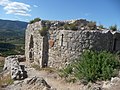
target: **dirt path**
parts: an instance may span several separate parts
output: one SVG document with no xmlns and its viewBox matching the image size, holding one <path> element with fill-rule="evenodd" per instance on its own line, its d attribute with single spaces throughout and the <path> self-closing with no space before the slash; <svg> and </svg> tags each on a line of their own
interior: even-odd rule
<svg viewBox="0 0 120 90">
<path fill-rule="evenodd" d="M 58 90 L 83 90 L 82 86 L 83 88 L 83 85 L 80 85 L 71 83 L 67 83 L 63 80 L 59 78 L 56 77 L 58 76 L 54 73 L 49 73 L 46 71 L 37 71 L 33 68 L 29 68 L 27 71 L 29 77 L 35 76 L 42 77 L 43 77 L 50 86 L 57 89 Z"/>
<path fill-rule="evenodd" d="M 23 66 L 24 64 L 26 68 L 25 69 L 27 72 L 28 78 L 35 77 L 35 76 L 38 77 L 42 77 L 47 83 L 49 85 L 53 88 L 56 88 L 52 90 L 120 90 L 120 79 L 114 81 L 119 83 L 115 83 L 115 85 L 113 85 L 109 88 L 108 86 L 106 89 L 99 89 L 102 88 L 102 87 L 99 88 L 100 84 L 99 86 L 100 83 L 96 84 L 92 84 L 90 85 L 84 86 L 83 84 L 73 83 L 68 83 L 64 81 L 66 80 L 61 79 L 56 72 L 50 72 L 49 69 L 45 70 L 40 70 L 42 71 L 35 70 L 35 69 L 30 67 L 26 65 L 27 64 L 23 62 Z M 26 89 L 27 86 L 23 86 L 22 89 L 19 89 L 18 88 L 21 88 L 21 84 L 20 86 L 16 87 L 18 89 L 14 89 L 15 90 L 23 90 L 23 89 L 26 90 L 40 90 L 38 89 Z M 13 90 L 13 89 L 13 88 L 9 89 L 10 88 L 6 88 L 6 90 Z M 89 86 L 90 89 L 89 89 L 85 87 Z M 29 85 L 28 88 L 30 87 Z M 46 88 L 45 90 L 47 90 Z M 110 84 L 111 86 L 111 83 Z"/>
</svg>

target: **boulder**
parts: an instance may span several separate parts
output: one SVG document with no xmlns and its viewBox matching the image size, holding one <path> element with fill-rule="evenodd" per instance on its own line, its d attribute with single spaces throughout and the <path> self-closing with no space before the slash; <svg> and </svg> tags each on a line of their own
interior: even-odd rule
<svg viewBox="0 0 120 90">
<path fill-rule="evenodd" d="M 5 58 L 5 62 L 3 70 L 6 71 L 10 72 L 11 74 L 11 78 L 15 80 L 19 80 L 23 79 L 27 77 L 27 73 L 24 68 L 24 65 L 20 65 L 20 62 L 24 60 L 25 57 L 22 55 L 11 55 L 13 56 L 9 56 Z"/>
<path fill-rule="evenodd" d="M 33 85 L 43 86 L 49 88 L 51 87 L 47 84 L 47 83 L 42 77 L 38 77 L 34 76 L 35 77 L 28 78 L 24 80 L 25 85 L 26 84 Z"/>
</svg>

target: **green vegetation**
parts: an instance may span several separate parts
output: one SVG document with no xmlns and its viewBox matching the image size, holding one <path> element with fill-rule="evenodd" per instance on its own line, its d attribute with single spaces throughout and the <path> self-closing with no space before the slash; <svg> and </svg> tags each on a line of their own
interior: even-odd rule
<svg viewBox="0 0 120 90">
<path fill-rule="evenodd" d="M 32 67 L 39 71 L 41 70 L 40 66 L 36 64 L 32 64 Z"/>
<path fill-rule="evenodd" d="M 100 30 L 101 29 L 104 29 L 104 26 L 103 25 L 99 25 Z"/>
<path fill-rule="evenodd" d="M 24 52 L 24 44 L 21 44 L 21 42 L 19 43 L 14 44 L 16 43 L 14 42 L 11 43 L 7 42 L 9 43 L 0 42 L 0 55 L 3 56 L 7 56 L 11 55 L 22 54 L 23 56 Z"/>
<path fill-rule="evenodd" d="M 14 80 L 11 79 L 11 75 L 9 74 L 4 76 L 0 75 L 0 87 L 4 87 L 9 85 L 13 84 Z M 6 86 L 4 86 L 4 85 L 5 85 Z"/>
<path fill-rule="evenodd" d="M 1 20 L 0 18 L 0 33 L 5 31 L 7 33 L 6 36 L 11 35 L 9 34 L 13 34 L 14 37 L 14 33 L 17 31 L 20 32 L 19 31 L 23 32 L 26 28 L 28 23 L 26 22 L 17 21 L 7 20 Z M 12 31 L 13 31 L 13 32 L 12 33 Z M 19 34 L 20 33 L 18 33 L 18 34 Z M 1 36 L 1 35 L 0 34 L 0 36 Z M 4 37 L 5 37 L 5 36 L 4 35 Z"/>
<path fill-rule="evenodd" d="M 3 69 L 4 65 L 4 60 L 0 60 L 0 73 Z"/>
<path fill-rule="evenodd" d="M 41 31 L 40 29 L 39 31 L 41 35 L 41 36 L 45 36 L 46 35 L 49 28 L 47 27 L 42 27 Z"/>
<path fill-rule="evenodd" d="M 92 22 L 90 22 L 86 25 L 88 26 L 90 30 L 95 30 L 96 28 L 96 22 L 90 21 Z"/>
<path fill-rule="evenodd" d="M 61 70 L 60 71 L 60 76 L 64 77 L 66 78 L 70 76 L 74 76 L 76 80 L 80 80 L 84 82 L 88 83 L 89 81 L 94 82 L 97 80 L 107 80 L 111 78 L 112 77 L 116 76 L 118 73 L 118 69 L 120 68 L 120 64 L 118 56 L 116 54 L 112 54 L 109 52 L 103 51 L 99 52 L 93 51 L 85 51 L 78 60 L 77 60 Z"/>
<path fill-rule="evenodd" d="M 62 77 L 65 77 L 66 78 L 73 73 L 73 68 L 72 64 L 67 65 L 65 68 L 64 68 L 60 70 L 60 74 L 58 74 Z"/>
<path fill-rule="evenodd" d="M 74 22 L 69 24 L 69 23 L 64 24 L 63 28 L 66 30 L 77 30 L 82 28 L 83 27 L 89 30 L 96 30 L 97 29 L 96 26 L 96 22 L 91 21 L 89 22 L 85 22 L 81 20 L 81 21 L 78 20 Z"/>
<path fill-rule="evenodd" d="M 69 26 L 71 30 L 77 30 L 78 29 L 75 23 L 71 23 L 73 24 L 69 24 L 71 25 Z"/>
<path fill-rule="evenodd" d="M 118 29 L 117 30 L 117 25 L 112 25 L 114 26 L 110 26 L 109 29 L 113 31 L 117 31 Z"/>
<path fill-rule="evenodd" d="M 17 54 L 24 54 L 24 50 L 25 38 L 25 30 L 27 26 L 28 23 L 19 21 L 2 20 L 0 20 L 0 21 L 0 56 L 5 56 Z"/>
<path fill-rule="evenodd" d="M 13 32 L 13 30 L 9 32 L 5 32 L 8 30 L 3 30 L 5 31 L 0 31 L 0 55 L 2 56 L 6 56 L 16 54 L 24 54 L 24 47 L 25 37 L 24 39 L 25 36 L 24 31 L 20 31 L 16 30 L 17 31 L 14 30 Z"/>
<path fill-rule="evenodd" d="M 69 30 L 69 25 L 68 24 L 64 24 L 64 28 L 65 30 Z"/>
<path fill-rule="evenodd" d="M 74 23 L 70 23 L 72 24 L 66 24 L 63 26 L 65 30 L 78 30 L 77 25 Z"/>
<path fill-rule="evenodd" d="M 30 24 L 37 22 L 42 20 L 39 18 L 35 18 L 35 19 L 30 21 L 29 24 Z"/>
</svg>

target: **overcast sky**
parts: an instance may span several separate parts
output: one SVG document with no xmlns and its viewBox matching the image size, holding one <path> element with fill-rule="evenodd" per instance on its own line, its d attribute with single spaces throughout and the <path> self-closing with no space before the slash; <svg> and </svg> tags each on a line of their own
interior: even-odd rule
<svg viewBox="0 0 120 90">
<path fill-rule="evenodd" d="M 102 24 L 108 27 L 111 25 L 117 24 L 119 27 L 120 29 L 120 0 L 0 0 L 0 19 L 18 20 L 23 21 L 28 21 L 36 17 L 40 17 L 41 19 L 56 20 L 64 20 L 79 19 L 83 18 L 89 20 L 96 21 L 98 25 L 99 24 Z"/>
</svg>

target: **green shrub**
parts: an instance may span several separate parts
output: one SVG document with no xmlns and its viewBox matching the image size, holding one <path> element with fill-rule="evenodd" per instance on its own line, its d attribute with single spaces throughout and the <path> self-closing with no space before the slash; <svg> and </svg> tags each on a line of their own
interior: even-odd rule
<svg viewBox="0 0 120 90">
<path fill-rule="evenodd" d="M 42 20 L 39 18 L 35 18 L 34 21 L 37 22 Z"/>
<path fill-rule="evenodd" d="M 35 18 L 35 19 L 30 21 L 29 24 L 30 24 L 37 22 L 42 20 L 39 18 Z"/>
<path fill-rule="evenodd" d="M 69 30 L 70 29 L 68 24 L 66 24 L 63 26 L 65 30 Z"/>
<path fill-rule="evenodd" d="M 96 22 L 90 21 L 92 22 L 90 22 L 86 25 L 88 26 L 90 30 L 95 30 L 96 28 Z"/>
<path fill-rule="evenodd" d="M 76 24 L 74 23 L 70 23 L 72 24 L 65 24 L 64 27 L 65 30 L 77 30 L 78 29 Z"/>
<path fill-rule="evenodd" d="M 71 23 L 73 24 L 69 24 L 71 25 L 69 26 L 71 30 L 77 30 L 78 29 L 76 24 L 75 23 Z"/>
<path fill-rule="evenodd" d="M 100 30 L 101 29 L 104 29 L 104 26 L 103 25 L 99 25 Z"/>
<path fill-rule="evenodd" d="M 73 69 L 73 68 L 71 64 L 70 65 L 66 65 L 68 66 L 66 67 L 62 69 L 61 69 L 59 74 L 61 77 L 65 77 L 65 78 L 69 76 L 71 73 L 72 75 Z"/>
<path fill-rule="evenodd" d="M 71 74 L 74 75 L 75 78 L 81 80 L 88 82 L 91 81 L 91 82 L 95 82 L 97 80 L 107 80 L 111 78 L 112 77 L 116 76 L 118 74 L 118 70 L 120 66 L 120 64 L 118 56 L 115 54 L 111 54 L 110 52 L 102 51 L 100 52 L 92 51 L 88 50 L 90 51 L 86 51 L 81 55 L 80 59 L 76 60 L 77 61 L 70 64 L 72 65 L 69 65 L 65 68 L 62 70 L 60 71 L 62 71 L 62 75 L 65 77 L 67 77 Z"/>
<path fill-rule="evenodd" d="M 113 31 L 117 31 L 117 25 L 112 25 L 114 26 L 110 26 L 109 29 Z"/>
<path fill-rule="evenodd" d="M 41 36 L 45 36 L 46 35 L 49 28 L 47 27 L 42 27 L 41 31 L 40 29 L 39 31 L 41 35 Z"/>
<path fill-rule="evenodd" d="M 30 24 L 34 23 L 34 20 L 32 20 L 28 23 Z"/>
<path fill-rule="evenodd" d="M 120 64 L 120 62 L 118 60 L 117 55 L 115 55 L 105 51 L 101 52 L 87 51 L 85 51 L 78 62 L 74 64 L 75 70 L 75 76 L 79 79 L 84 79 L 88 81 L 102 80 L 106 80 L 112 78 L 110 77 L 114 77 L 117 73 L 115 73 L 118 68 L 119 68 Z"/>
</svg>

